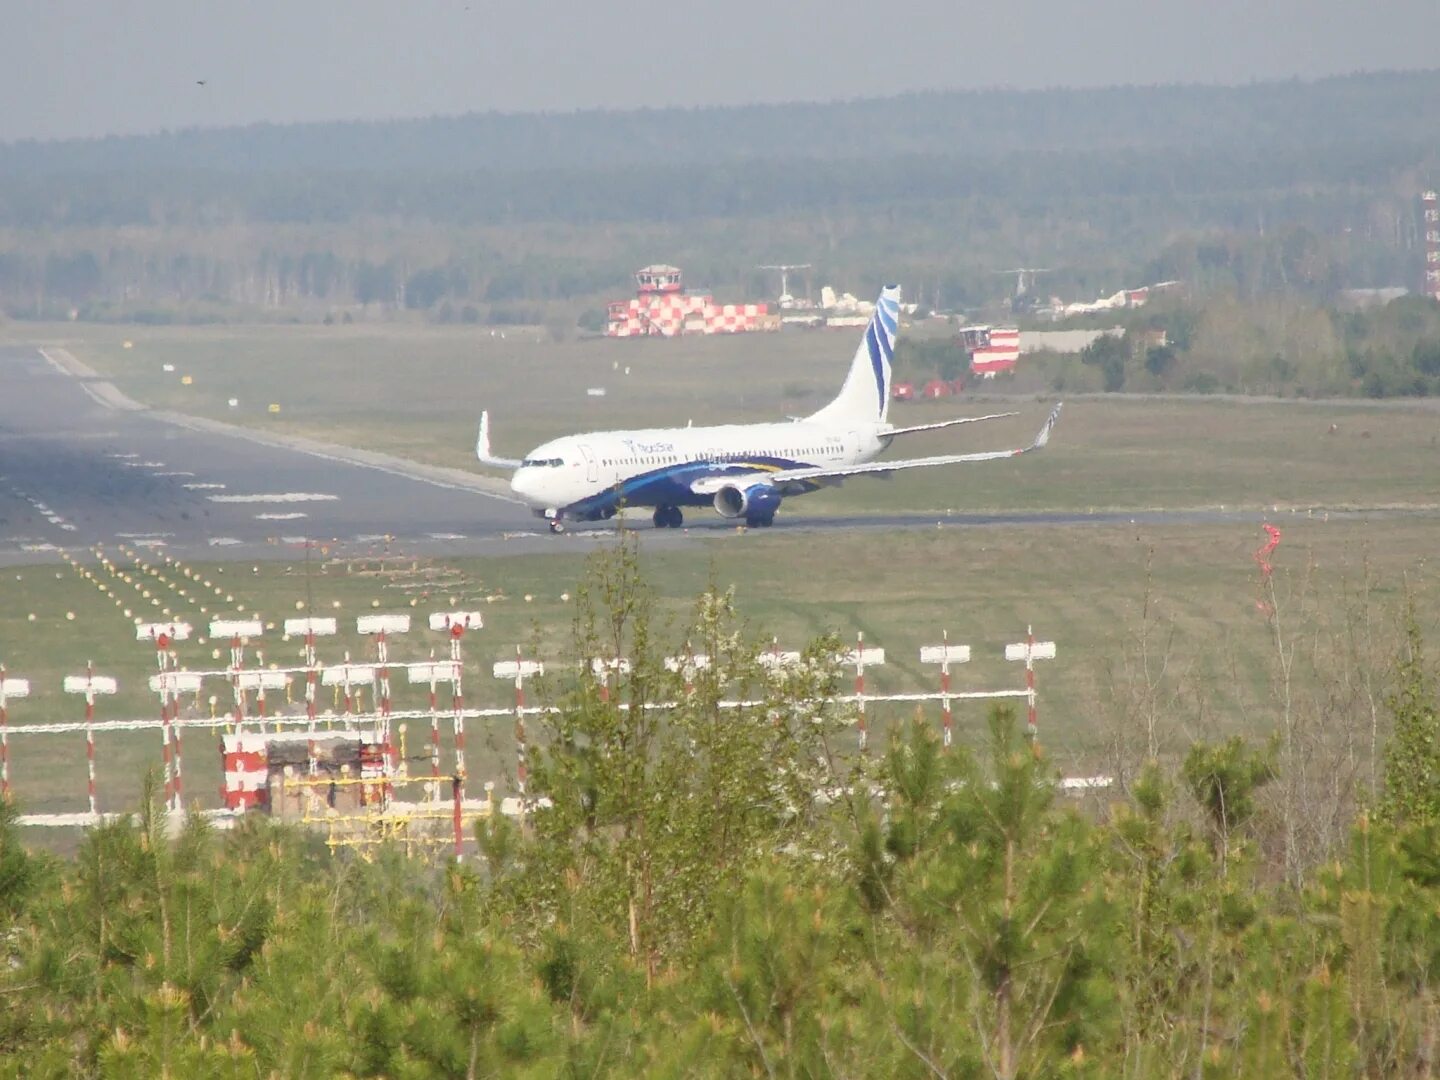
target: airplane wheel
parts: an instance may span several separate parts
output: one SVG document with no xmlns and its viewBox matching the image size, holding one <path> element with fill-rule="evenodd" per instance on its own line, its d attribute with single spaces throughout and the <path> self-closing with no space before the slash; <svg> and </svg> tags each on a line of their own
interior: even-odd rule
<svg viewBox="0 0 1440 1080">
<path fill-rule="evenodd" d="M 671 528 L 681 528 L 683 525 L 683 513 L 680 507 L 671 507 L 669 511 L 669 524 Z"/>
<path fill-rule="evenodd" d="M 656 507 L 653 516 L 654 528 L 680 528 L 683 522 L 683 514 L 679 507 L 669 506 Z"/>
</svg>

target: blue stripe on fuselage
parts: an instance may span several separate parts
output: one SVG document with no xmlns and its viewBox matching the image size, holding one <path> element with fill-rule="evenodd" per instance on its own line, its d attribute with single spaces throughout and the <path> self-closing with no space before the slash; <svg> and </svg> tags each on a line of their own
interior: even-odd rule
<svg viewBox="0 0 1440 1080">
<path fill-rule="evenodd" d="M 602 516 L 606 511 L 614 511 L 623 506 L 708 506 L 713 500 L 713 495 L 696 495 L 689 485 L 701 477 L 751 474 L 758 471 L 812 467 L 806 463 L 773 457 L 754 456 L 743 460 L 729 461 L 722 463 L 690 462 L 671 465 L 629 477 L 602 491 L 562 508 L 566 516 L 583 519 Z"/>
</svg>

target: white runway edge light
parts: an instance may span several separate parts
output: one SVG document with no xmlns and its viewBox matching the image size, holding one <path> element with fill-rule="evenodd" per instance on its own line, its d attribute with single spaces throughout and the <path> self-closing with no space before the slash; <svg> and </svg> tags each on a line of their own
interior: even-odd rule
<svg viewBox="0 0 1440 1080">
<path fill-rule="evenodd" d="M 158 693 L 164 692 L 174 695 L 186 693 L 199 693 L 202 686 L 202 674 L 194 672 L 167 672 L 150 676 L 148 682 L 150 691 Z"/>
<path fill-rule="evenodd" d="M 500 679 L 516 679 L 532 677 L 543 675 L 545 670 L 543 662 L 526 660 L 504 661 L 496 662 L 493 666 L 493 677 Z"/>
<path fill-rule="evenodd" d="M 63 692 L 79 694 L 99 694 L 112 695 L 118 692 L 118 681 L 113 677 L 98 675 L 75 675 L 63 677 Z"/>
<path fill-rule="evenodd" d="M 1056 643 L 1052 640 L 1032 643 L 1025 642 L 1008 644 L 1005 649 L 1005 660 L 1010 661 L 1056 659 Z"/>
<path fill-rule="evenodd" d="M 795 651 L 766 650 L 758 654 L 757 659 L 762 666 L 774 669 L 781 669 L 795 666 L 799 664 L 802 656 L 801 652 Z"/>
<path fill-rule="evenodd" d="M 211 638 L 259 637 L 263 634 L 263 621 L 256 619 L 249 620 L 213 620 L 210 624 L 209 630 Z"/>
<path fill-rule="evenodd" d="M 681 656 L 665 657 L 664 662 L 665 668 L 672 673 L 681 674 L 687 674 L 710 669 L 710 657 L 706 654 L 696 654 L 692 656 Z"/>
<path fill-rule="evenodd" d="M 7 677 L 0 680 L 0 704 L 9 699 L 16 699 L 28 697 L 30 692 L 30 684 L 27 678 Z"/>
<path fill-rule="evenodd" d="M 454 682 L 456 665 L 456 661 L 426 661 L 406 665 L 409 684 L 425 684 L 437 682 Z"/>
<path fill-rule="evenodd" d="M 454 611 L 450 612 L 437 612 L 429 615 L 428 622 L 429 629 L 433 631 L 449 631 L 452 626 L 458 625 L 469 631 L 483 628 L 483 620 L 482 613 L 478 611 Z"/>
<path fill-rule="evenodd" d="M 331 636 L 337 634 L 337 622 L 335 618 L 316 617 L 286 618 L 283 625 L 285 634 L 294 637 L 299 637 L 308 635 L 321 636 Z"/>
<path fill-rule="evenodd" d="M 258 669 L 235 672 L 236 685 L 243 690 L 282 690 L 286 688 L 289 676 L 286 672 Z"/>
<path fill-rule="evenodd" d="M 410 628 L 410 614 L 374 614 L 359 616 L 356 621 L 357 632 L 361 634 L 397 634 L 408 633 Z"/>
<path fill-rule="evenodd" d="M 136 625 L 136 641 L 154 641 L 164 634 L 172 642 L 188 640 L 191 636 L 193 629 L 191 625 L 182 621 L 164 623 L 142 623 Z"/>
<path fill-rule="evenodd" d="M 376 676 L 376 666 L 371 664 L 346 663 L 321 669 L 321 685 L 330 686 L 349 686 L 373 683 Z"/>
<path fill-rule="evenodd" d="M 962 664 L 970 662 L 971 656 L 970 645 L 947 645 L 923 646 L 920 651 L 920 662 L 928 664 Z"/>
</svg>

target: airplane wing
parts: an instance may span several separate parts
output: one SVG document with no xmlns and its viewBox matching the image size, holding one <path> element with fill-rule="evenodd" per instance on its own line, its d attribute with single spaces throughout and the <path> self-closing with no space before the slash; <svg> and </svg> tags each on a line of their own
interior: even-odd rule
<svg viewBox="0 0 1440 1080">
<path fill-rule="evenodd" d="M 882 432 L 882 437 L 887 438 L 893 436 L 940 429 L 953 426 L 1016 416 L 1016 411 L 975 417 L 958 418 L 934 423 L 892 429 Z"/>
<path fill-rule="evenodd" d="M 523 463 L 519 460 L 498 457 L 491 455 L 489 431 L 488 411 L 482 411 L 477 438 L 476 449 L 477 460 L 484 465 L 506 469 L 516 469 Z"/>
<path fill-rule="evenodd" d="M 875 462 L 845 467 L 827 468 L 822 467 L 786 469 L 725 476 L 703 477 L 690 485 L 695 494 L 712 494 L 724 487 L 745 485 L 751 483 L 768 483 L 781 488 L 789 482 L 821 481 L 863 475 L 885 475 L 894 472 L 924 467 L 977 462 L 1015 457 L 1045 447 L 1063 406 L 1062 402 L 1055 406 L 1033 442 L 1023 448 Z"/>
</svg>

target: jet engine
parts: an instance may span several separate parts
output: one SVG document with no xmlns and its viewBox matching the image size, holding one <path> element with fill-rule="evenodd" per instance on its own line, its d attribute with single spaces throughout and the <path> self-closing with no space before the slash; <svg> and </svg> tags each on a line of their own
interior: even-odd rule
<svg viewBox="0 0 1440 1080">
<path fill-rule="evenodd" d="M 744 488 L 733 485 L 728 485 L 719 489 L 714 496 L 714 509 L 726 518 L 768 519 L 773 517 L 782 500 L 782 496 L 773 485 L 766 483 L 756 483 Z"/>
</svg>

